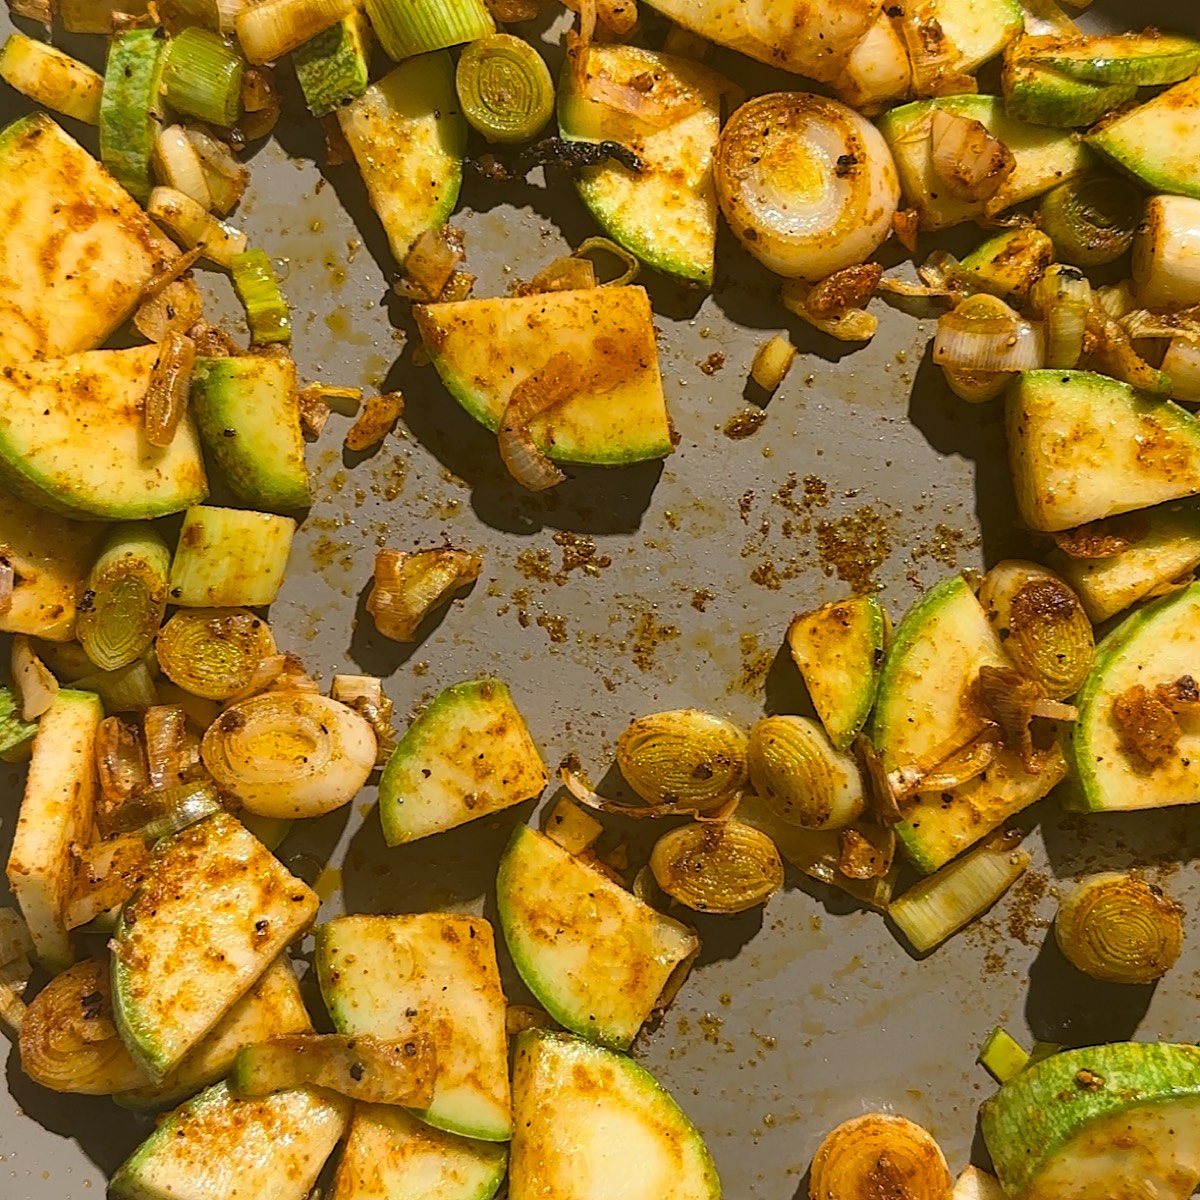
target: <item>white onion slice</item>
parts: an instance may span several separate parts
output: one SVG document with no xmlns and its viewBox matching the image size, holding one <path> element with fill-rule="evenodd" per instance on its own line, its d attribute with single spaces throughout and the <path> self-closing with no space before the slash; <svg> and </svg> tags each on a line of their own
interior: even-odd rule
<svg viewBox="0 0 1200 1200">
<path fill-rule="evenodd" d="M 201 749 L 203 761 L 219 787 L 242 802 L 247 811 L 266 817 L 292 818 L 321 816 L 350 802 L 365 783 L 376 763 L 376 736 L 369 722 L 346 706 L 313 692 L 277 692 L 262 694 L 227 708 L 206 732 Z"/>
<path fill-rule="evenodd" d="M 203 164 L 197 151 L 182 126 L 173 125 L 165 128 L 159 133 L 154 150 L 154 165 L 156 175 L 163 184 L 181 192 L 197 202 L 207 211 L 213 206 Z"/>
<path fill-rule="evenodd" d="M 1133 245 L 1133 284 L 1138 303 L 1147 309 L 1168 309 L 1184 307 L 1200 303 L 1200 200 L 1179 196 L 1159 195 L 1148 199 L 1144 218 L 1136 233 Z"/>
<path fill-rule="evenodd" d="M 1200 403 L 1200 346 L 1181 336 L 1170 343 L 1163 360 L 1161 369 L 1171 380 L 1171 397 L 1176 400 L 1192 403 Z"/>
<path fill-rule="evenodd" d="M 758 96 L 737 109 L 723 130 L 717 149 L 715 177 L 720 205 L 736 236 L 753 256 L 781 276 L 815 282 L 869 257 L 890 233 L 900 196 L 897 172 L 891 153 L 877 129 L 847 106 L 813 94 L 794 92 Z"/>
<path fill-rule="evenodd" d="M 59 690 L 58 681 L 33 651 L 29 638 L 19 634 L 13 640 L 11 656 L 11 672 L 13 684 L 21 702 L 21 715 L 24 720 L 33 722 L 50 708 Z"/>
</svg>

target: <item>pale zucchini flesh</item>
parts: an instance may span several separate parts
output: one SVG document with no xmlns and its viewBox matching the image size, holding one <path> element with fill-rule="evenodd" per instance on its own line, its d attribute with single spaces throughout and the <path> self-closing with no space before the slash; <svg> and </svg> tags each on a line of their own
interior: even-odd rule
<svg viewBox="0 0 1200 1200">
<path fill-rule="evenodd" d="M 501 860 L 497 886 L 497 903 L 506 944 L 524 981 L 548 1013 L 568 1029 L 618 1050 L 627 1048 L 655 1008 L 674 971 L 699 950 L 699 939 L 685 925 L 657 911 L 535 829 L 518 825 Z"/>
<path fill-rule="evenodd" d="M 560 131 L 565 138 L 596 142 L 610 139 L 628 147 L 642 160 L 643 170 L 636 173 L 613 161 L 581 171 L 575 183 L 583 200 L 607 233 L 647 264 L 670 275 L 712 286 L 718 212 L 712 162 L 720 131 L 721 99 L 731 85 L 713 70 L 690 60 L 629 46 L 609 45 L 591 48 L 586 70 L 627 88 L 633 78 L 652 80 L 646 99 L 669 110 L 676 104 L 685 115 L 659 129 L 581 93 L 575 73 L 569 68 L 564 72 L 558 97 Z"/>
<path fill-rule="evenodd" d="M 311 1032 L 312 1024 L 302 998 L 298 980 L 285 955 L 275 960 L 242 998 L 238 1000 L 208 1036 L 195 1047 L 160 1085 L 151 1084 L 118 1094 L 113 1098 L 120 1106 L 132 1109 L 167 1108 L 225 1077 L 232 1067 L 241 1048 L 279 1035 Z"/>
<path fill-rule="evenodd" d="M 1164 505 L 1111 518 L 1108 526 L 1115 532 L 1127 531 L 1131 543 L 1108 558 L 1073 558 L 1057 548 L 1047 558 L 1047 564 L 1072 587 L 1092 622 L 1099 624 L 1140 600 L 1153 596 L 1157 591 L 1189 576 L 1200 563 L 1200 509 L 1192 503 Z"/>
<path fill-rule="evenodd" d="M 1024 15 L 1019 0 L 929 0 L 928 7 L 953 51 L 952 63 L 956 70 L 969 73 L 1002 52 L 1009 43 L 1021 33 L 1024 27 Z"/>
<path fill-rule="evenodd" d="M 1080 713 L 1072 728 L 1073 787 L 1068 799 L 1071 806 L 1096 811 L 1144 809 L 1200 802 L 1200 735 L 1184 719 L 1177 747 L 1166 761 L 1152 768 L 1126 750 L 1111 712 L 1116 698 L 1138 684 L 1150 690 L 1188 675 L 1200 678 L 1200 584 L 1193 584 L 1132 613 L 1099 643 L 1091 674 L 1075 700 Z"/>
<path fill-rule="evenodd" d="M 811 700 L 831 742 L 838 751 L 846 751 L 864 725 L 875 702 L 884 655 L 888 626 L 886 614 L 876 597 L 857 597 L 825 605 L 793 620 L 787 635 L 789 650 L 805 682 Z"/>
<path fill-rule="evenodd" d="M 387 1039 L 404 1036 L 417 1026 L 433 1037 L 439 1064 L 433 1099 L 429 1107 L 414 1114 L 437 1128 L 486 1141 L 507 1141 L 512 1129 L 505 1018 L 506 1004 L 499 977 L 492 927 L 481 918 L 430 913 L 390 917 L 350 916 L 331 921 L 317 930 L 316 965 L 323 997 L 337 1032 L 354 1035 L 365 1034 Z"/>
<path fill-rule="evenodd" d="M 443 225 L 455 208 L 461 185 L 467 128 L 455 91 L 453 61 L 444 50 L 406 60 L 337 113 L 339 124 L 358 164 L 373 208 L 383 225 L 396 262 L 402 266 L 414 242 L 425 230 Z"/>
<path fill-rule="evenodd" d="M 197 427 L 207 452 L 239 501 L 268 512 L 290 512 L 308 506 L 312 500 L 305 460 L 295 365 L 290 358 L 255 355 L 197 359 L 191 385 L 191 401 Z"/>
<path fill-rule="evenodd" d="M 498 680 L 486 679 L 453 685 L 443 690 L 410 726 L 389 759 L 379 784 L 379 807 L 384 836 L 389 845 L 403 844 L 478 819 L 540 795 L 547 782 L 546 768 L 506 685 Z"/>
<path fill-rule="evenodd" d="M 98 124 L 103 78 L 89 67 L 54 47 L 15 32 L 9 36 L 0 52 L 0 77 L 11 86 L 37 103 L 92 125 Z"/>
<path fill-rule="evenodd" d="M 331 1200 L 492 1200 L 505 1176 L 508 1154 L 506 1145 L 468 1139 L 433 1128 L 395 1106 L 358 1104 L 355 1110 L 331 1190 Z"/>
<path fill-rule="evenodd" d="M 721 1192 L 715 1166 L 700 1134 L 668 1092 L 643 1068 L 625 1056 L 571 1035 L 530 1029 L 517 1037 L 513 1073 L 515 1126 L 510 1161 L 509 1194 L 511 1200 L 614 1200 L 719 1200 Z"/>
<path fill-rule="evenodd" d="M 113 943 L 113 989 L 116 1024 L 128 1049 L 152 1081 L 161 1082 L 199 1044 L 262 975 L 282 950 L 310 926 L 319 905 L 318 897 L 230 815 L 217 814 L 158 844 L 142 885 L 123 910 Z"/>
<path fill-rule="evenodd" d="M 174 245 L 157 231 L 143 211 L 98 162 L 45 114 L 39 113 L 16 120 L 0 133 L 0 206 L 5 215 L 5 235 L 0 241 L 0 360 L 20 363 L 70 354 L 99 346 L 132 312 L 146 283 L 179 255 Z"/>
<path fill-rule="evenodd" d="M 1200 88 L 1200 74 L 1180 83 L 1129 112 L 1114 117 L 1089 135 L 1088 144 L 1154 191 L 1200 198 Z"/>
<path fill-rule="evenodd" d="M 667 456 L 673 448 L 662 385 L 649 298 L 642 287 L 627 286 L 414 306 L 414 316 L 442 382 L 469 414 L 494 432 L 517 385 L 552 372 L 572 390 L 571 398 L 530 422 L 530 432 L 539 448 L 557 462 L 616 466 Z"/>
<path fill-rule="evenodd" d="M 91 842 L 96 789 L 95 746 L 96 732 L 105 712 L 95 693 L 60 690 L 49 708 L 40 718 L 6 872 L 8 881 L 28 926 L 37 957 L 51 970 L 60 970 L 72 963 L 74 955 L 64 916 L 76 873 L 72 845 Z"/>
<path fill-rule="evenodd" d="M 103 526 L 93 523 L 75 522 L 41 510 L 9 494 L 0 491 L 0 547 L 13 568 L 15 577 L 11 605 L 0 617 L 0 631 L 30 635 L 53 642 L 68 642 L 74 635 L 77 605 L 85 580 L 106 532 Z"/>
<path fill-rule="evenodd" d="M 1172 402 L 1138 392 L 1126 384 L 1090 372 L 1043 370 L 1021 373 L 1009 392 L 1006 417 L 1010 463 L 1021 517 L 1029 528 L 1050 532 L 1068 529 L 1102 518 L 1200 493 L 1200 420 Z"/>
<path fill-rule="evenodd" d="M 1010 1081 L 982 1106 L 981 1128 L 998 1177 L 1007 1195 L 1029 1200 L 1092 1200 L 1099 1197 L 1152 1197 L 1167 1200 L 1189 1196 L 1200 1181 L 1200 1053 L 1195 1046 L 1152 1043 L 1117 1043 L 1065 1051 L 1033 1064 Z"/>
<path fill-rule="evenodd" d="M 184 414 L 169 447 L 156 448 L 145 439 L 143 428 L 144 398 L 159 347 L 150 345 L 127 349 L 89 351 L 61 359 L 0 367 L 0 478 L 12 490 L 39 507 L 82 519 L 141 520 L 177 512 L 207 497 L 207 482 L 196 432 L 189 415 Z"/>
<path fill-rule="evenodd" d="M 296 527 L 294 518 L 266 513 L 209 506 L 197 506 L 187 509 L 172 562 L 169 591 L 172 604 L 188 607 L 253 607 L 270 606 L 282 585 Z"/>
<path fill-rule="evenodd" d="M 299 1089 L 256 1099 L 235 1099 L 224 1083 L 217 1083 L 172 1114 L 117 1171 L 108 1188 L 113 1200 L 306 1200 L 320 1172 L 344 1132 L 351 1113 L 351 1103 L 330 1093 Z"/>
<path fill-rule="evenodd" d="M 1007 116 L 1003 100 L 990 95 L 962 95 L 916 102 L 893 109 L 882 117 L 878 124 L 894 154 L 905 204 L 917 208 L 923 228 L 937 230 L 1003 210 L 1013 205 L 1038 196 L 1087 169 L 1092 157 L 1068 132 L 1030 124 Z M 1016 168 L 988 201 L 964 201 L 951 196 L 934 172 L 931 141 L 921 133 L 929 127 L 934 107 L 982 123 L 992 135 L 1005 144 L 1016 158 Z"/>
</svg>

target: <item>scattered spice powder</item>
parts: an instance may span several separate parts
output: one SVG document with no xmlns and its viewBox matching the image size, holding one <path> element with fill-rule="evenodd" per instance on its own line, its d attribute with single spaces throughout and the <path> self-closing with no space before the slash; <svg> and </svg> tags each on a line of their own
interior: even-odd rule
<svg viewBox="0 0 1200 1200">
<path fill-rule="evenodd" d="M 823 572 L 827 576 L 836 575 L 839 580 L 848 584 L 856 595 L 877 591 L 880 587 L 874 572 L 890 556 L 892 549 L 890 534 L 882 517 L 868 504 L 844 517 L 819 522 L 817 529 L 817 546 Z"/>
</svg>

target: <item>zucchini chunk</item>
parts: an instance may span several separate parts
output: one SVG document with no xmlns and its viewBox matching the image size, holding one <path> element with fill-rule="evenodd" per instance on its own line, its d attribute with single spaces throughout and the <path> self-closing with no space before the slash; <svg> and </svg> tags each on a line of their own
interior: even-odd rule
<svg viewBox="0 0 1200 1200">
<path fill-rule="evenodd" d="M 237 499 L 260 510 L 286 513 L 309 506 L 312 499 L 305 462 L 295 364 L 290 358 L 253 356 L 198 359 L 191 379 L 191 402 L 198 430 L 209 458 L 214 462 Z"/>
<path fill-rule="evenodd" d="M 1172 402 L 1140 393 L 1129 385 L 1086 371 L 1039 370 L 1021 373 L 1008 395 L 1006 417 L 1010 461 L 1020 516 L 1030 528 L 1048 532 L 1061 531 L 1121 513 L 1200 493 L 1200 420 Z"/>
<path fill-rule="evenodd" d="M 357 162 L 372 206 L 382 223 L 396 262 L 402 266 L 415 241 L 425 230 L 444 225 L 456 206 L 462 179 L 462 159 L 466 149 L 467 123 L 461 112 L 454 82 L 454 64 L 445 50 L 409 58 L 336 113 L 339 124 Z"/>
<path fill-rule="evenodd" d="M 317 929 L 316 964 L 322 994 L 337 1032 L 350 1035 L 366 1034 L 394 1041 L 421 1027 L 433 1037 L 439 1061 L 433 1101 L 414 1115 L 437 1128 L 486 1141 L 507 1141 L 512 1131 L 505 1025 L 506 1001 L 501 987 L 491 924 L 479 918 L 446 914 L 416 914 L 400 916 L 350 916 L 337 919 Z"/>
<path fill-rule="evenodd" d="M 411 725 L 390 756 L 379 784 L 379 811 L 385 839 L 389 845 L 399 845 L 484 817 L 540 795 L 547 782 L 546 768 L 506 685 L 493 678 L 457 684 L 443 690 Z"/>
<path fill-rule="evenodd" d="M 312 1024 L 302 998 L 298 980 L 286 956 L 281 956 L 273 962 L 245 995 L 238 1000 L 208 1036 L 159 1084 L 148 1084 L 113 1096 L 117 1104 L 128 1109 L 158 1109 L 170 1107 L 226 1076 L 232 1068 L 241 1049 L 279 1035 L 310 1033 Z"/>
<path fill-rule="evenodd" d="M 1164 505 L 1111 518 L 1104 525 L 1107 534 L 1119 539 L 1102 557 L 1072 556 L 1057 548 L 1047 558 L 1047 564 L 1073 588 L 1091 621 L 1097 625 L 1142 599 L 1154 596 L 1157 590 L 1188 576 L 1200 563 L 1200 507 L 1190 503 Z"/>
<path fill-rule="evenodd" d="M 1099 643 L 1092 673 L 1076 699 L 1079 715 L 1073 728 L 1072 749 L 1075 787 L 1068 799 L 1070 807 L 1094 811 L 1145 809 L 1200 802 L 1200 733 L 1194 732 L 1191 721 L 1175 721 L 1171 696 L 1160 691 L 1181 683 L 1184 694 L 1195 687 L 1194 677 L 1200 676 L 1200 584 L 1195 583 L 1131 614 Z M 1140 730 L 1129 728 L 1128 720 L 1157 734 L 1156 741 L 1145 741 Z"/>
<path fill-rule="evenodd" d="M 291 56 L 306 104 L 313 116 L 320 118 L 335 112 L 340 106 L 363 95 L 368 87 L 372 30 L 366 16 L 360 11 L 356 11 L 298 47 Z"/>
<path fill-rule="evenodd" d="M 490 1200 L 500 1188 L 507 1167 L 508 1151 L 504 1144 L 474 1141 L 430 1127 L 396 1106 L 357 1104 L 332 1188 L 331 1200 Z"/>
<path fill-rule="evenodd" d="M 23 762 L 29 759 L 32 751 L 32 744 L 38 728 L 36 721 L 27 721 L 22 717 L 20 701 L 11 687 L 0 687 L 0 761 L 11 763 Z"/>
<path fill-rule="evenodd" d="M 8 488 L 35 505 L 66 516 L 111 520 L 140 520 L 177 512 L 207 497 L 207 483 L 196 432 L 189 415 L 184 414 L 169 447 L 151 447 L 143 432 L 144 398 L 159 350 L 155 344 L 122 350 L 94 350 L 54 360 L 0 369 L 0 477 Z"/>
<path fill-rule="evenodd" d="M 1176 83 L 1193 75 L 1200 66 L 1200 42 L 1193 38 L 1148 29 L 1144 31 L 1077 37 L 1040 37 L 1030 40 L 1030 57 L 1050 68 L 1080 80 L 1103 84 L 1127 84 L 1135 86 L 1158 86 Z"/>
<path fill-rule="evenodd" d="M 159 842 L 141 886 L 124 908 L 113 941 L 114 1010 L 117 1026 L 131 1054 L 153 1082 L 161 1082 L 216 1025 L 264 972 L 281 951 L 313 922 L 320 899 L 232 817 L 222 812 Z"/>
<path fill-rule="evenodd" d="M 1087 1200 L 1099 1196 L 1183 1198 L 1190 1195 L 1200 1179 L 1200 1051 L 1195 1046 L 1154 1043 L 1118 1043 L 1065 1051 L 1033 1064 L 999 1089 L 982 1107 L 981 1127 L 994 1167 L 1006 1194 L 1028 1200 Z"/>
<path fill-rule="evenodd" d="M 1026 45 L 1036 39 L 1025 38 L 1015 43 L 1006 57 L 1002 85 L 1009 117 L 1038 125 L 1068 128 L 1092 125 L 1112 110 L 1125 104 L 1136 95 L 1136 86 L 1128 83 L 1102 84 L 1079 79 L 1043 64 L 1026 49 Z"/>
<path fill-rule="evenodd" d="M 1068 132 L 1053 130 L 1014 119 L 1007 114 L 1002 98 L 983 95 L 960 95 L 912 103 L 893 109 L 880 118 L 879 127 L 894 154 L 905 204 L 917 209 L 923 229 L 937 230 L 985 215 L 994 215 L 1015 204 L 1039 196 L 1056 185 L 1085 171 L 1092 159 L 1085 146 L 1077 143 Z M 961 201 L 951 195 L 934 171 L 931 140 L 921 134 L 930 124 L 934 107 L 979 122 L 1014 154 L 1017 167 L 988 201 Z"/>
<path fill-rule="evenodd" d="M 28 635 L 55 642 L 68 642 L 74 636 L 78 597 L 82 595 L 84 582 L 106 532 L 102 525 L 71 521 L 36 508 L 9 494 L 0 491 L 0 545 L 15 575 L 11 606 L 0 617 L 0 631 Z"/>
<path fill-rule="evenodd" d="M 209 506 L 197 506 L 187 509 L 172 563 L 170 579 L 171 602 L 189 608 L 265 607 L 273 603 L 284 577 L 297 521 L 286 516 Z"/>
<path fill-rule="evenodd" d="M 497 884 L 497 903 L 505 942 L 524 981 L 550 1016 L 572 1031 L 617 1049 L 626 1049 L 655 1008 L 677 968 L 698 953 L 700 943 L 694 932 L 674 919 L 664 916 L 542 833 L 525 826 L 516 827 L 501 860 Z"/>
<path fill-rule="evenodd" d="M 1129 112 L 1117 115 L 1092 132 L 1087 139 L 1088 144 L 1155 191 L 1200 198 L 1200 74 L 1180 83 Z"/>
<path fill-rule="evenodd" d="M 713 173 L 713 158 L 720 131 L 721 99 L 732 85 L 715 71 L 694 61 L 625 45 L 594 46 L 588 52 L 586 78 L 633 91 L 632 80 L 651 81 L 643 102 L 658 114 L 652 124 L 617 109 L 580 86 L 575 72 L 567 66 L 559 90 L 559 128 L 564 138 L 594 142 L 612 140 L 632 148 L 645 166 L 636 174 L 614 161 L 582 170 L 575 181 L 581 198 L 608 234 L 652 268 L 708 287 L 712 286 L 717 223 L 717 204 Z"/>
<path fill-rule="evenodd" d="M 721 1192 L 715 1166 L 701 1136 L 672 1097 L 646 1070 L 625 1056 L 570 1035 L 530 1029 L 517 1037 L 513 1074 L 515 1122 L 510 1164 L 509 1193 L 511 1200 L 536 1200 L 550 1195 L 559 1200 L 693 1200 L 718 1200 Z"/>
<path fill-rule="evenodd" d="M 413 313 L 442 382 L 468 413 L 487 428 L 496 432 L 515 388 L 553 363 L 569 362 L 574 396 L 529 423 L 536 446 L 555 462 L 617 466 L 667 456 L 673 449 L 659 368 L 651 308 L 644 288 L 624 286 L 414 306 Z"/>
<path fill-rule="evenodd" d="M 114 33 L 109 43 L 99 114 L 99 141 L 101 162 L 135 199 L 144 204 L 148 201 L 152 187 L 151 160 L 158 134 L 162 127 L 161 83 L 167 42 L 156 29 L 129 29 Z"/>
<path fill-rule="evenodd" d="M 344 1131 L 351 1113 L 351 1102 L 327 1092 L 299 1089 L 256 1099 L 239 1099 L 232 1095 L 225 1083 L 217 1083 L 169 1116 L 118 1170 L 109 1185 L 109 1196 L 116 1200 L 305 1200 Z"/>
<path fill-rule="evenodd" d="M 0 241 L 0 360 L 21 363 L 66 355 L 98 346 L 132 313 L 146 284 L 179 256 L 176 247 L 156 229 L 142 210 L 101 165 L 48 116 L 39 112 L 13 122 L 0 133 L 0 205 L 5 215 L 5 236 Z"/>
<path fill-rule="evenodd" d="M 805 682 L 816 712 L 836 750 L 844 753 L 864 725 L 875 702 L 889 627 L 888 617 L 876 597 L 870 596 L 835 602 L 794 618 L 787 632 L 788 648 Z"/>
<path fill-rule="evenodd" d="M 91 840 L 96 789 L 95 736 L 104 712 L 99 697 L 89 692 L 60 690 L 39 722 L 6 874 L 29 929 L 37 956 L 50 970 L 62 970 L 75 958 L 64 918 L 76 875 L 72 845 L 87 845 Z"/>
<path fill-rule="evenodd" d="M 951 53 L 948 68 L 953 71 L 971 73 L 984 63 L 999 55 L 1024 29 L 1024 14 L 1019 0 L 926 0 L 925 7 L 930 18 L 938 23 Z"/>
</svg>

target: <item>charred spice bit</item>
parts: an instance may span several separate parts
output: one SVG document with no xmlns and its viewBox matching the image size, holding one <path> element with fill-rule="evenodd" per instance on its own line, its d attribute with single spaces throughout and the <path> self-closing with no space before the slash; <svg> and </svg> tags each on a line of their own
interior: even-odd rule
<svg viewBox="0 0 1200 1200">
<path fill-rule="evenodd" d="M 97 990 L 82 997 L 81 1002 L 84 1018 L 90 1020 L 97 1019 L 102 1013 L 104 1006 L 104 998 L 102 993 Z"/>
<path fill-rule="evenodd" d="M 633 628 L 634 640 L 632 651 L 632 659 L 640 671 L 649 671 L 654 665 L 655 652 L 662 643 L 676 639 L 680 636 L 680 631 L 676 626 L 668 624 L 658 624 L 653 614 L 646 611 L 637 619 Z"/>
<path fill-rule="evenodd" d="M 1099 1092 L 1106 1086 L 1104 1077 L 1085 1068 L 1077 1072 L 1075 1076 L 1076 1085 L 1082 1090 L 1089 1092 Z"/>
<path fill-rule="evenodd" d="M 699 589 L 693 592 L 690 603 L 693 608 L 702 613 L 706 611 L 708 602 L 714 598 L 714 594 L 707 589 Z"/>
<path fill-rule="evenodd" d="M 483 155 L 478 160 L 468 159 L 468 164 L 487 180 L 495 182 L 509 182 L 522 179 L 538 166 L 555 166 L 570 172 L 601 165 L 611 159 L 616 161 L 629 170 L 639 174 L 645 170 L 644 162 L 633 150 L 614 141 L 589 142 L 571 141 L 551 136 L 524 149 L 507 161 L 494 154 Z"/>
<path fill-rule="evenodd" d="M 745 409 L 731 417 L 725 424 L 723 428 L 724 435 L 732 440 L 742 440 L 751 436 L 759 430 L 767 419 L 767 413 L 761 409 Z"/>
<path fill-rule="evenodd" d="M 725 366 L 726 362 L 726 355 L 721 352 L 713 352 L 704 360 L 699 365 L 701 371 L 708 376 L 713 376 Z"/>
<path fill-rule="evenodd" d="M 848 153 L 839 156 L 836 162 L 835 173 L 837 177 L 843 178 L 849 175 L 858 164 L 859 160 L 857 155 L 852 153 Z"/>
</svg>

